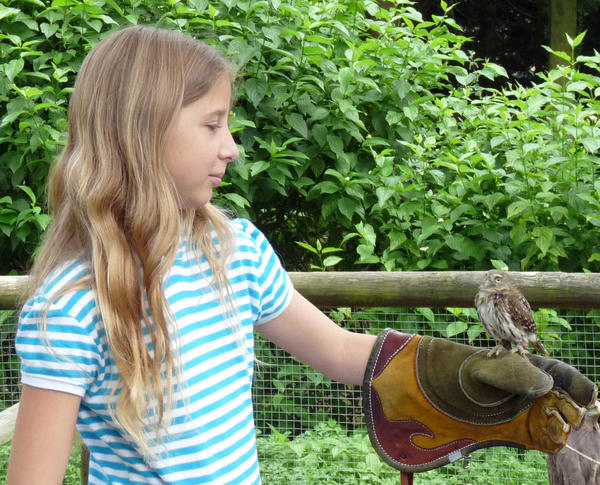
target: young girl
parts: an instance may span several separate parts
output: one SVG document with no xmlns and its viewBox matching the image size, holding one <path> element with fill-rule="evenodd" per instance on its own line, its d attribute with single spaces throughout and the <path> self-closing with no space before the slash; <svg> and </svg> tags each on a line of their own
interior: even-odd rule
<svg viewBox="0 0 600 485">
<path fill-rule="evenodd" d="M 70 105 L 68 137 L 64 151 L 53 166 L 47 187 L 54 220 L 32 270 L 32 294 L 22 310 L 16 344 L 22 364 L 23 390 L 8 472 L 8 484 L 61 484 L 77 427 L 91 453 L 89 479 L 91 484 L 121 483 L 260 484 L 251 398 L 254 330 L 334 380 L 360 385 L 375 337 L 350 333 L 338 327 L 296 292 L 266 238 L 248 220 L 230 220 L 210 203 L 213 189 L 220 184 L 228 165 L 239 157 L 228 126 L 234 72 L 230 63 L 209 46 L 172 31 L 140 26 L 121 30 L 102 40 L 86 57 L 78 76 Z"/>
</svg>

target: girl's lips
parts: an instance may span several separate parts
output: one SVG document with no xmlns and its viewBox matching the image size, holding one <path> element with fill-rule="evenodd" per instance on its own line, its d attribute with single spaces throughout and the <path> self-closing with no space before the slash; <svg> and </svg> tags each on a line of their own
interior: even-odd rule
<svg viewBox="0 0 600 485">
<path fill-rule="evenodd" d="M 223 175 L 224 174 L 210 174 L 209 177 L 213 183 L 214 184 L 218 186 L 219 185 L 222 183 Z"/>
</svg>

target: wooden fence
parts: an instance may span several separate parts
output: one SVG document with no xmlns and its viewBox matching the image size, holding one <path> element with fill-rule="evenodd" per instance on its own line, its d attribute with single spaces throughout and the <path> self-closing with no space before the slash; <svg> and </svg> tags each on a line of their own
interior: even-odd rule
<svg viewBox="0 0 600 485">
<path fill-rule="evenodd" d="M 439 308 L 450 307 L 472 307 L 474 296 L 486 272 L 343 272 L 289 273 L 297 290 L 320 308 L 423 307 Z M 571 309 L 600 309 L 600 274 L 547 272 L 511 272 L 512 276 L 534 308 Z M 24 276 L 0 276 L 0 310 L 16 309 L 27 289 L 28 278 Z M 13 434 L 18 403 L 0 413 L 0 446 L 10 441 Z"/>
<path fill-rule="evenodd" d="M 477 288 L 485 273 L 478 271 L 446 272 L 311 272 L 307 273 L 289 272 L 290 276 L 298 291 L 320 308 L 351 307 L 471 307 Z M 600 273 L 525 272 L 510 272 L 514 279 L 534 308 L 600 309 Z M 26 290 L 27 276 L 0 276 L 0 309 L 13 309 Z"/>
</svg>

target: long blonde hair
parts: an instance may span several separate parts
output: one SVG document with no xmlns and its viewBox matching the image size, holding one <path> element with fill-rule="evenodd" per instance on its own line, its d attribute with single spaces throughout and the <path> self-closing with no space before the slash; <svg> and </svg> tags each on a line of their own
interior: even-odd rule
<svg viewBox="0 0 600 485">
<path fill-rule="evenodd" d="M 211 46 L 173 31 L 145 26 L 133 26 L 109 35 L 89 52 L 78 74 L 70 104 L 68 134 L 64 150 L 51 169 L 48 185 L 49 205 L 55 217 L 32 269 L 32 292 L 57 266 L 76 259 L 86 262 L 90 270 L 89 276 L 64 290 L 87 286 L 93 290 L 120 379 L 118 396 L 113 390 L 113 416 L 128 436 L 148 455 L 149 449 L 142 435 L 149 415 L 157 416 L 158 427 L 165 426 L 164 415 L 172 406 L 172 386 L 178 374 L 178 364 L 171 351 L 172 328 L 168 325 L 170 318 L 162 285 L 163 278 L 173 263 L 182 233 L 207 258 L 217 288 L 227 296 L 226 260 L 231 251 L 232 240 L 226 215 L 210 204 L 195 210 L 182 210 L 162 151 L 166 134 L 179 109 L 203 96 L 224 74 L 232 81 L 234 76 L 232 65 Z M 152 353 L 144 341 L 144 327 L 150 334 L 153 349 Z M 216 230 L 220 250 L 214 246 L 211 229 Z"/>
</svg>

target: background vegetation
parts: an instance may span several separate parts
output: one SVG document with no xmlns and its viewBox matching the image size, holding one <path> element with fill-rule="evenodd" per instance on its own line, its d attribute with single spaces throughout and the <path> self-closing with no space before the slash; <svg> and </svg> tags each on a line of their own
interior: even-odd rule
<svg viewBox="0 0 600 485">
<path fill-rule="evenodd" d="M 32 0 L 8 2 L 0 6 L 0 165 L 9 169 L 0 171 L 0 273 L 25 272 L 30 257 L 50 219 L 44 208 L 44 181 L 50 164 L 63 144 L 69 94 L 82 58 L 96 41 L 120 26 L 144 22 L 176 28 L 215 44 L 232 57 L 240 69 L 239 98 L 231 119 L 243 156 L 230 172 L 220 198 L 240 215 L 250 217 L 269 235 L 289 269 L 311 268 L 411 270 L 440 269 L 488 269 L 492 260 L 503 261 L 512 270 L 599 271 L 599 184 L 596 180 L 599 157 L 600 55 L 576 56 L 583 34 L 570 41 L 574 51 L 561 54 L 565 66 L 541 75 L 527 88 L 514 83 L 500 89 L 485 88 L 486 82 L 507 76 L 503 66 L 475 59 L 455 20 L 444 14 L 425 20 L 410 2 L 402 1 L 386 9 L 369 0 L 337 2 L 295 1 L 127 1 Z"/>
<path fill-rule="evenodd" d="M 277 485 L 283 483 L 290 485 L 308 484 L 313 485 L 353 485 L 358 484 L 397 485 L 399 481 L 398 473 L 380 460 L 364 433 L 354 433 L 350 435 L 333 421 L 320 424 L 293 440 L 287 435 L 274 430 L 269 435 L 257 437 L 262 480 L 265 485 Z M 415 476 L 415 483 L 431 485 L 461 485 L 465 483 L 491 484 L 504 483 L 515 483 L 535 485 L 548 483 L 545 469 L 546 457 L 540 452 L 523 453 L 512 449 L 500 449 L 496 448 L 474 453 L 472 467 L 466 471 L 460 462 Z M 79 485 L 79 449 L 75 447 L 62 485 Z M 10 449 L 7 445 L 0 447 L 0 462 L 8 459 Z M 0 469 L 0 481 L 5 478 L 4 470 Z"/>
<path fill-rule="evenodd" d="M 0 6 L 0 274 L 23 273 L 50 220 L 44 205 L 45 179 L 50 165 L 63 145 L 70 91 L 83 57 L 98 40 L 121 26 L 148 23 L 178 29 L 216 45 L 239 65 L 238 97 L 231 121 L 243 155 L 229 173 L 218 200 L 257 223 L 275 245 L 288 269 L 474 270 L 506 265 L 512 270 L 600 271 L 600 183 L 597 176 L 600 159 L 600 53 L 577 54 L 584 34 L 568 39 L 570 52 L 557 53 L 565 65 L 527 79 L 527 87 L 513 81 L 502 65 L 479 59 L 445 2 L 426 19 L 411 1 L 399 1 L 385 8 L 370 0 L 331 2 L 304 0 L 213 1 L 203 0 L 53 0 L 8 1 Z M 299 453 L 313 462 L 302 471 L 314 473 L 308 483 L 326 483 L 327 476 L 345 479 L 341 468 L 344 455 L 365 456 L 346 483 L 371 479 L 381 465 L 361 434 L 345 436 L 356 424 L 345 410 L 361 407 L 350 390 L 280 356 L 277 365 L 257 371 L 274 386 L 267 392 L 269 405 L 257 410 L 257 422 L 263 429 L 275 424 L 278 430 L 260 439 L 264 476 L 280 477 Z M 379 319 L 373 314 L 355 317 L 349 309 L 337 309 L 334 318 L 357 330 L 389 325 L 409 331 L 420 329 L 445 338 L 459 335 L 471 343 L 485 337 L 472 309 L 446 309 L 442 315 L 423 308 L 410 315 L 393 310 L 391 320 Z M 578 364 L 589 376 L 598 374 L 588 359 L 600 344 L 587 330 L 598 325 L 595 312 L 567 321 L 546 310 L 537 315 L 542 335 L 553 353 Z M 14 401 L 18 370 L 11 339 L 16 319 L 2 312 L 1 366 L 3 404 Z M 513 455 L 523 473 L 544 468 L 540 456 Z M 505 455 L 488 466 L 494 480 L 507 469 Z M 260 340 L 257 347 L 267 361 L 277 351 Z M 439 477 L 439 483 L 451 483 L 447 474 Z M 571 345 L 560 339 L 569 330 Z M 529 474 L 517 480 L 533 484 Z"/>
</svg>

